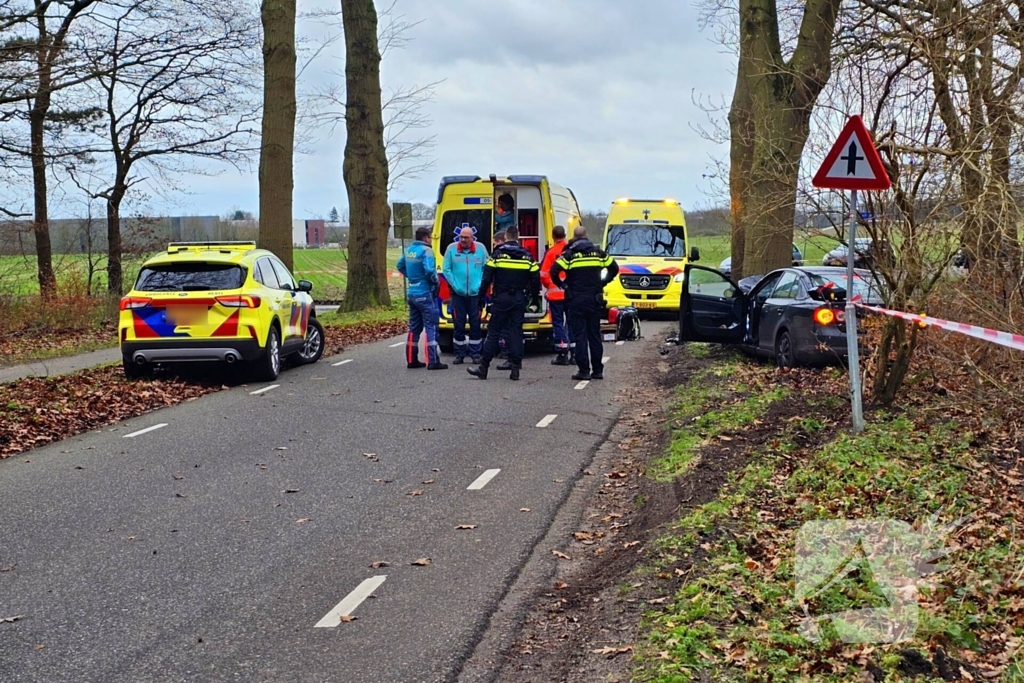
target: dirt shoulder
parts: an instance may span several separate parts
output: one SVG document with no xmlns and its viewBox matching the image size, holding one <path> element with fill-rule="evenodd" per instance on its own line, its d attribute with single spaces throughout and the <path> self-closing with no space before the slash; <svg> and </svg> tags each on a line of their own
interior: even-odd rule
<svg viewBox="0 0 1024 683">
<path fill-rule="evenodd" d="M 634 364 L 635 378 L 620 396 L 624 408 L 620 422 L 579 481 L 567 510 L 582 510 L 556 522 L 495 617 L 459 680 L 517 683 L 619 681 L 793 681 L 1024 680 L 1024 585 L 1020 570 L 1024 541 L 1014 521 L 1022 511 L 1019 432 L 982 416 L 951 394 L 912 394 L 900 410 L 869 413 L 869 429 L 856 439 L 849 435 L 845 375 L 837 370 L 785 372 L 702 345 L 653 347 Z M 905 575 L 889 583 L 870 560 L 847 568 L 839 581 L 818 587 L 797 555 L 801 527 L 820 520 L 888 520 L 930 542 L 932 550 L 907 558 Z M 856 621 L 866 608 L 889 629 L 881 635 Z M 943 546 L 949 549 L 945 571 L 935 570 L 933 553 Z"/>
</svg>

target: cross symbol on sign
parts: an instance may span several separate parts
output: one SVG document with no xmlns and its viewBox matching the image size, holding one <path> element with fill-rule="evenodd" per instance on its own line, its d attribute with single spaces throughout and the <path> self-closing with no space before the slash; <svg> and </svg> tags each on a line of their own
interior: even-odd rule
<svg viewBox="0 0 1024 683">
<path fill-rule="evenodd" d="M 650 211 L 646 209 L 643 212 L 644 218 L 646 221 L 649 217 Z"/>
<path fill-rule="evenodd" d="M 864 160 L 864 156 L 857 156 L 858 150 L 856 140 L 851 140 L 846 157 L 841 155 L 840 160 L 847 161 L 847 175 L 856 175 L 856 167 L 858 161 Z"/>
</svg>

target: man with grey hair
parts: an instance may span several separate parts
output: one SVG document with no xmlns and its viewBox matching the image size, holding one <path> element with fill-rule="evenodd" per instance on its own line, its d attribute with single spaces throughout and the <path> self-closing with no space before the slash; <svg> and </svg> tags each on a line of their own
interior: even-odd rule
<svg viewBox="0 0 1024 683">
<path fill-rule="evenodd" d="M 454 327 L 453 338 L 455 354 L 454 364 L 462 364 L 468 354 L 474 362 L 479 364 L 482 344 L 480 313 L 478 302 L 484 267 L 488 259 L 487 249 L 475 240 L 474 229 L 465 225 L 459 232 L 457 240 L 446 248 L 443 260 L 443 274 L 451 292 L 451 305 Z M 465 329 L 468 322 L 470 338 L 466 338 Z"/>
</svg>

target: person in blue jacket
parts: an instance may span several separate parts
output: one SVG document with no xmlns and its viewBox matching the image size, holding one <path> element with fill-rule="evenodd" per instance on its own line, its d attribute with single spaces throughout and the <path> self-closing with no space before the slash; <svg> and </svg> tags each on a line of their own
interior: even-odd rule
<svg viewBox="0 0 1024 683">
<path fill-rule="evenodd" d="M 495 213 L 495 231 L 505 230 L 516 225 L 514 205 L 514 201 L 512 197 L 509 193 L 505 193 L 498 197 L 498 207 Z"/>
<path fill-rule="evenodd" d="M 478 300 L 485 265 L 489 256 L 485 247 L 474 239 L 473 228 L 463 226 L 458 235 L 458 239 L 447 247 L 444 256 L 442 271 L 451 290 L 451 303 L 454 320 L 454 343 L 455 357 L 453 364 L 462 364 L 468 354 L 475 363 L 479 364 L 481 353 L 481 324 Z M 466 339 L 465 328 L 468 321 L 470 339 Z"/>
<path fill-rule="evenodd" d="M 415 241 L 404 252 L 397 264 L 397 268 L 408 281 L 407 299 L 409 307 L 409 333 L 406 347 L 407 367 L 411 369 L 426 367 L 430 370 L 448 369 L 447 365 L 441 362 L 438 341 L 438 313 L 434 299 L 440 287 L 432 246 L 431 227 L 421 227 L 416 230 Z M 420 334 L 426 330 L 428 364 L 419 361 L 417 346 Z"/>
</svg>

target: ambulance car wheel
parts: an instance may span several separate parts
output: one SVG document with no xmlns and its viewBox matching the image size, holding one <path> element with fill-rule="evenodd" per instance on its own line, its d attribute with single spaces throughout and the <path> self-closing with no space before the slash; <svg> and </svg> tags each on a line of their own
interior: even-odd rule
<svg viewBox="0 0 1024 683">
<path fill-rule="evenodd" d="M 445 353 L 454 353 L 454 339 L 452 331 L 440 330 L 438 332 L 438 343 L 441 351 Z"/>
<path fill-rule="evenodd" d="M 324 352 L 325 344 L 325 332 L 323 327 L 316 318 L 310 318 L 307 327 L 306 336 L 302 347 L 293 356 L 293 362 L 297 365 L 302 365 L 315 363 L 320 359 Z"/>
<path fill-rule="evenodd" d="M 254 375 L 257 380 L 264 381 L 272 381 L 278 378 L 281 367 L 281 355 L 280 334 L 275 323 L 269 330 L 266 344 L 262 353 L 254 362 Z"/>
</svg>

